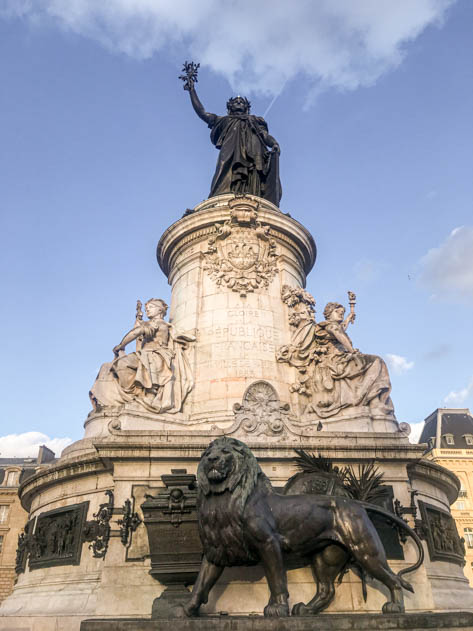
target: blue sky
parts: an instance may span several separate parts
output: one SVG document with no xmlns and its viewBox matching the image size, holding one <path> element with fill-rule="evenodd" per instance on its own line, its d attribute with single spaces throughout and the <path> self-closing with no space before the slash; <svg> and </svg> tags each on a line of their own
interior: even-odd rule
<svg viewBox="0 0 473 631">
<path fill-rule="evenodd" d="M 349 330 L 356 348 L 382 356 L 390 363 L 397 420 L 417 423 L 437 407 L 473 407 L 473 337 L 471 333 L 473 298 L 473 148 L 472 3 L 465 0 L 415 0 L 393 3 L 389 0 L 340 0 L 294 3 L 296 12 L 281 0 L 250 2 L 131 0 L 94 5 L 83 0 L 72 3 L 61 0 L 0 0 L 0 190 L 3 299 L 0 315 L 3 334 L 1 455 L 24 455 L 42 441 L 59 450 L 69 439 L 77 440 L 90 407 L 87 394 L 101 363 L 110 360 L 112 348 L 133 323 L 136 298 L 170 297 L 170 289 L 155 260 L 155 245 L 166 227 L 207 197 L 217 155 L 204 124 L 196 117 L 177 77 L 186 58 L 202 62 L 197 89 L 207 110 L 223 114 L 228 96 L 243 91 L 251 98 L 253 114 L 266 115 L 270 130 L 281 145 L 282 208 L 310 229 L 318 245 L 318 260 L 306 286 L 316 299 L 319 319 L 327 300 L 346 301 L 346 290 L 357 292 L 357 323 Z"/>
</svg>

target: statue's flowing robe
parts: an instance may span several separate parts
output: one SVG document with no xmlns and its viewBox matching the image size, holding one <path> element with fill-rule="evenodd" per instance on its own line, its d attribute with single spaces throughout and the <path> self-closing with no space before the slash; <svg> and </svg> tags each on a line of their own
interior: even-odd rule
<svg viewBox="0 0 473 631">
<path fill-rule="evenodd" d="M 282 347 L 278 352 L 278 360 L 287 362 L 299 369 L 305 368 L 307 372 L 304 382 L 305 391 L 312 397 L 306 411 L 315 413 L 321 419 L 333 417 L 345 411 L 348 414 L 356 408 L 370 407 L 370 414 L 394 418 L 394 409 L 390 396 L 391 384 L 387 367 L 383 359 L 375 355 L 363 354 L 358 351 L 354 353 L 346 351 L 335 335 L 337 327 L 342 328 L 338 322 L 326 321 L 317 324 L 312 320 L 303 320 L 294 333 L 291 345 Z"/>
<path fill-rule="evenodd" d="M 96 380 L 90 392 L 91 399 L 97 407 L 120 406 L 127 402 L 137 401 L 150 411 L 160 413 L 175 413 L 181 411 L 183 402 L 193 387 L 194 382 L 190 365 L 182 346 L 181 342 L 185 344 L 193 339 L 185 336 L 176 336 L 171 326 L 169 342 L 166 346 L 155 338 L 159 324 L 151 320 L 140 325 L 145 331 L 144 342 L 142 348 L 128 355 L 118 357 L 113 361 L 102 365 Z M 127 388 L 120 383 L 119 375 L 122 365 L 130 365 L 130 358 L 136 367 L 136 374 Z"/>
<path fill-rule="evenodd" d="M 209 126 L 211 130 L 211 141 L 220 151 L 209 197 L 229 192 L 253 194 L 268 200 L 278 207 L 282 193 L 279 177 L 279 155 L 268 150 L 264 139 L 268 130 L 267 125 L 263 118 L 245 114 L 232 114 L 225 116 L 211 115 Z"/>
<path fill-rule="evenodd" d="M 333 332 L 336 327 L 341 328 L 340 323 L 323 321 L 315 326 L 315 334 L 319 347 L 324 350 L 315 366 L 313 378 L 314 395 L 311 406 L 320 418 L 326 418 L 339 413 L 346 408 L 362 406 L 369 406 L 373 414 L 383 416 L 394 416 L 394 408 L 390 397 L 391 385 L 387 367 L 382 358 L 374 355 L 347 352 L 337 340 Z"/>
</svg>

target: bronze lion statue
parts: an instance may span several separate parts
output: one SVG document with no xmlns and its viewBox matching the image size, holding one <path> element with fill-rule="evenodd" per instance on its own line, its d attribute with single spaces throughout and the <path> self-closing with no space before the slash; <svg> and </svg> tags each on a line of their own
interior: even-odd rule
<svg viewBox="0 0 473 631">
<path fill-rule="evenodd" d="M 189 601 L 176 611 L 177 615 L 196 616 L 202 603 L 207 602 L 210 591 L 226 567 L 262 563 L 270 590 L 270 599 L 264 610 L 265 617 L 289 616 L 287 580 L 285 562 L 291 563 L 291 567 L 301 567 L 310 564 L 317 582 L 317 592 L 311 602 L 294 604 L 291 615 L 304 616 L 313 615 L 325 609 L 334 598 L 335 591 L 334 582 L 350 562 L 355 562 L 368 574 L 382 582 L 390 591 L 391 599 L 383 605 L 383 613 L 404 612 L 402 587 L 413 592 L 413 588 L 401 575 L 419 568 L 423 560 L 423 547 L 418 537 L 403 520 L 380 508 L 343 497 L 307 495 L 280 495 L 276 493 L 248 447 L 242 441 L 225 437 L 213 441 L 203 453 L 198 469 L 197 478 L 199 486 L 198 505 L 199 533 L 202 541 L 204 553 L 202 564 Z M 398 526 L 404 528 L 417 544 L 419 555 L 415 565 L 402 569 L 397 576 L 388 566 L 383 545 L 367 513 L 367 509 L 383 515 Z"/>
</svg>

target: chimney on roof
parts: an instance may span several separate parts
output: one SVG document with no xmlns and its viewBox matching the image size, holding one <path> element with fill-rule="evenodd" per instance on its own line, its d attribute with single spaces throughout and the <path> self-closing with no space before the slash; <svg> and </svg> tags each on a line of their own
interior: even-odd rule
<svg viewBox="0 0 473 631">
<path fill-rule="evenodd" d="M 37 459 L 37 464 L 41 464 L 53 461 L 55 458 L 55 454 L 54 452 L 44 445 L 40 446 Z"/>
</svg>

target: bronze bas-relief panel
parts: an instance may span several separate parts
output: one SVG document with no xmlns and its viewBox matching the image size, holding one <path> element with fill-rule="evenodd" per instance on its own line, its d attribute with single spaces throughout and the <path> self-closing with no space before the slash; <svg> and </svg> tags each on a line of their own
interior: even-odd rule
<svg viewBox="0 0 473 631">
<path fill-rule="evenodd" d="M 36 527 L 31 539 L 29 566 L 30 570 L 63 565 L 78 565 L 80 561 L 83 540 L 82 533 L 88 510 L 89 501 L 63 507 L 40 514 L 37 518 Z"/>
<path fill-rule="evenodd" d="M 447 512 L 435 506 L 419 500 L 418 502 L 422 518 L 422 534 L 427 542 L 431 561 L 444 561 L 456 563 L 460 565 L 465 565 L 465 550 L 463 541 L 458 534 L 455 522 L 451 515 Z"/>
</svg>

